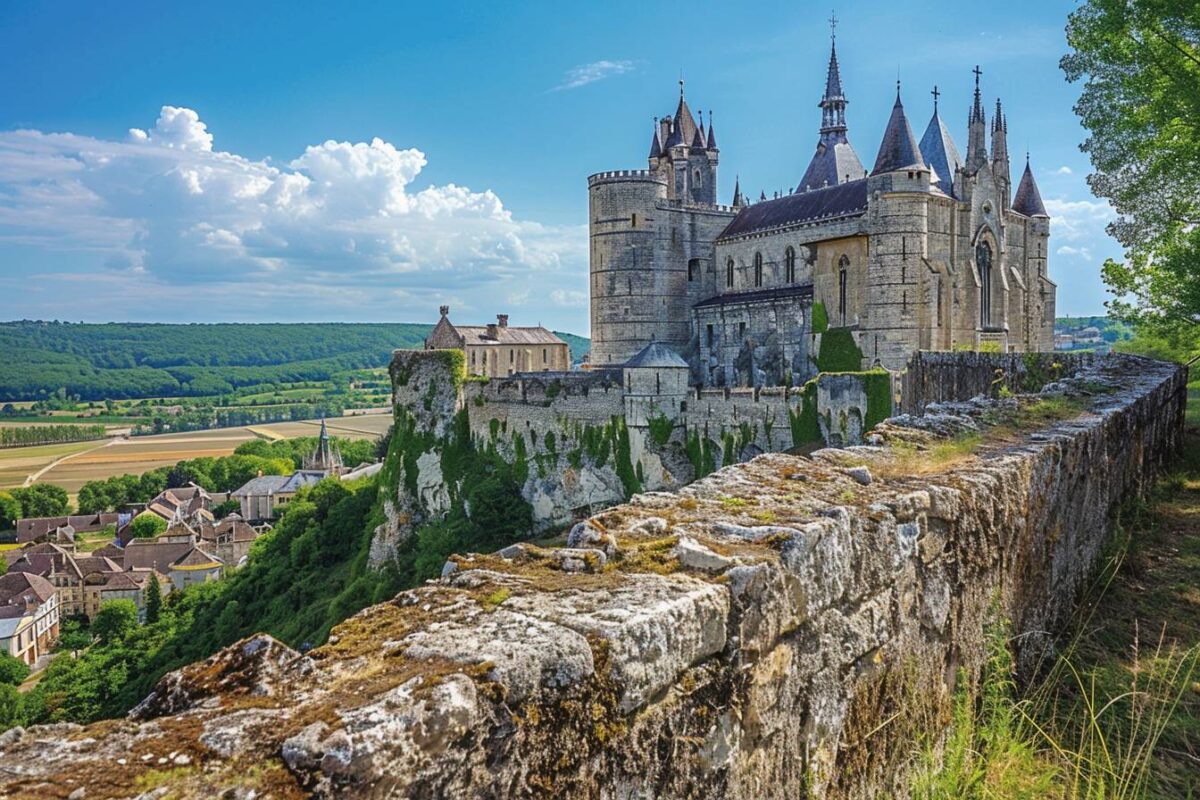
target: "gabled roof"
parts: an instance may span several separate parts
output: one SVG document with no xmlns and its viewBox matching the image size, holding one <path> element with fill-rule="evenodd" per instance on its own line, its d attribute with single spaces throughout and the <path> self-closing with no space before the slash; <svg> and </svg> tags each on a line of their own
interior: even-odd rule
<svg viewBox="0 0 1200 800">
<path fill-rule="evenodd" d="M 23 572 L 14 572 L 0 576 L 0 605 L 24 606 L 27 601 L 36 601 L 39 605 L 55 595 L 55 590 L 52 584 L 44 578 L 35 574 Z"/>
<path fill-rule="evenodd" d="M 488 326 L 455 326 L 455 328 L 464 339 L 465 344 L 513 344 L 560 345 L 566 343 L 544 327 L 526 327 L 498 326 L 494 328 L 495 336 L 490 335 Z"/>
<path fill-rule="evenodd" d="M 224 563 L 219 559 L 199 549 L 193 547 L 186 553 L 174 561 L 170 565 L 171 569 L 198 569 L 218 567 Z"/>
<path fill-rule="evenodd" d="M 1025 169 L 1017 189 L 1012 206 L 1013 210 L 1030 217 L 1049 217 L 1044 205 L 1027 159 Z"/>
<path fill-rule="evenodd" d="M 123 566 L 125 570 L 138 569 L 152 569 L 163 573 L 175 560 L 187 554 L 190 550 L 194 549 L 194 545 L 189 542 L 159 542 L 155 540 L 134 539 L 124 548 Z"/>
<path fill-rule="evenodd" d="M 898 91 L 897 97 L 882 140 L 872 174 L 877 174 L 910 168 L 916 166 L 925 167 L 920 149 L 908 121 Z"/>
<path fill-rule="evenodd" d="M 264 475 L 253 478 L 232 493 L 231 497 L 238 498 L 248 496 L 258 496 L 277 493 L 287 483 L 289 476 L 275 475 Z"/>
<path fill-rule="evenodd" d="M 925 163 L 933 169 L 938 178 L 937 184 L 947 194 L 954 196 L 953 184 L 957 171 L 962 165 L 962 161 L 948 129 L 935 107 L 934 113 L 919 144 L 919 149 Z"/>
<path fill-rule="evenodd" d="M 861 215 L 867 208 L 867 179 L 860 179 L 808 192 L 799 192 L 776 199 L 743 207 L 722 233 L 718 236 L 718 240 L 804 222 L 814 222 Z"/>
<path fill-rule="evenodd" d="M 688 368 L 688 364 L 672 349 L 658 342 L 651 342 L 624 364 L 625 368 Z"/>
</svg>

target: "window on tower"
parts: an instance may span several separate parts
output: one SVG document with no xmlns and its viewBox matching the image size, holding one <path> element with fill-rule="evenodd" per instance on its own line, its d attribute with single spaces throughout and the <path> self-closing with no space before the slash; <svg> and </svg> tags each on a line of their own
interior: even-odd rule
<svg viewBox="0 0 1200 800">
<path fill-rule="evenodd" d="M 795 269 L 796 259 L 796 254 L 794 248 L 789 246 L 785 252 L 786 280 L 789 283 L 794 283 L 796 279 Z"/>
<path fill-rule="evenodd" d="M 727 271 L 726 280 L 727 288 L 733 288 L 734 284 L 734 277 L 735 267 L 733 258 L 729 258 L 727 262 Z"/>
<path fill-rule="evenodd" d="M 754 257 L 754 283 L 755 287 L 761 287 L 763 282 L 763 261 L 761 253 L 756 253 Z"/>
<path fill-rule="evenodd" d="M 700 259 L 691 259 L 688 263 L 688 281 L 691 282 L 698 279 L 700 271 Z"/>
</svg>

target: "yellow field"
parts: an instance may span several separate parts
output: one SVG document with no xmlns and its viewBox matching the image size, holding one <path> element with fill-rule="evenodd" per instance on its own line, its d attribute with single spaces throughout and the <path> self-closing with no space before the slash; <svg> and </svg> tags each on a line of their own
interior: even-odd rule
<svg viewBox="0 0 1200 800">
<path fill-rule="evenodd" d="M 60 485 L 73 496 L 85 482 L 123 474 L 138 474 L 188 459 L 230 455 L 241 443 L 257 438 L 272 440 L 316 435 L 319 431 L 320 421 L 297 421 L 255 426 L 115 439 L 92 442 L 0 450 L 0 487 L 21 486 L 28 477 L 45 470 L 36 480 Z M 327 423 L 331 436 L 353 439 L 374 439 L 386 431 L 392 420 L 390 413 L 333 419 Z"/>
</svg>

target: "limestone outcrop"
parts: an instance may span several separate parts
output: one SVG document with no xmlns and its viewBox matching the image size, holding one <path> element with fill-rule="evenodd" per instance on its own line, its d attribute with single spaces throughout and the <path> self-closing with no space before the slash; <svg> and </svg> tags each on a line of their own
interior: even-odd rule
<svg viewBox="0 0 1200 800">
<path fill-rule="evenodd" d="M 1111 507 L 1145 487 L 1180 444 L 1186 373 L 1172 365 L 1124 356 L 1098 360 L 1039 395 L 939 406 L 926 418 L 891 419 L 868 434 L 875 445 L 796 456 L 772 453 L 718 471 L 676 492 L 647 492 L 580 523 L 562 549 L 519 546 L 492 555 L 456 555 L 443 578 L 365 610 L 337 627 L 327 644 L 303 656 L 260 636 L 165 678 L 129 720 L 11 732 L 0 739 L 0 797 L 145 797 L 596 798 L 848 798 L 901 795 L 919 738 L 945 729 L 958 676 L 976 674 L 985 654 L 985 623 L 1000 613 L 1012 621 L 1020 664 L 1032 664 L 1044 652 L 1106 544 Z M 977 448 L 940 464 L 928 449 L 940 434 L 978 431 Z"/>
</svg>

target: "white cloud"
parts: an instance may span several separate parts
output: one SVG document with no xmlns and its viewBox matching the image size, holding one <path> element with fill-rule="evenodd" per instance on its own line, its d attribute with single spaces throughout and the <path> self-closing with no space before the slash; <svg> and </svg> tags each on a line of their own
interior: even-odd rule
<svg viewBox="0 0 1200 800">
<path fill-rule="evenodd" d="M 1069 166 L 1063 165 L 1057 169 L 1052 172 L 1052 174 L 1059 175 L 1069 175 L 1074 174 L 1072 170 Z"/>
<path fill-rule="evenodd" d="M 550 295 L 552 302 L 559 306 L 570 307 L 582 307 L 587 305 L 588 301 L 588 296 L 585 292 L 573 290 L 554 290 Z"/>
<path fill-rule="evenodd" d="M 519 297 L 536 277 L 540 297 L 573 285 L 586 270 L 586 232 L 581 226 L 552 227 L 513 218 L 497 194 L 453 184 L 416 186 L 428 159 L 416 148 L 400 148 L 380 139 L 358 143 L 330 141 L 311 146 L 283 167 L 214 149 L 214 137 L 194 110 L 165 105 L 152 130 L 131 129 L 127 142 L 29 130 L 0 132 L 0 245 L 20 245 L 101 268 L 123 281 L 129 300 L 148 295 L 165 302 L 178 295 L 194 300 L 210 294 L 232 303 L 231 287 L 238 289 L 237 302 L 262 302 L 258 312 L 267 318 L 290 318 L 301 300 L 325 308 L 345 304 L 375 318 L 423 319 L 436 314 L 437 298 L 461 291 L 463 313 L 491 316 L 498 286 Z M 585 331 L 587 320 L 562 314 L 554 323 Z M 3 286 L 19 267 L 0 266 L 0 309 Z M 62 280 L 62 272 L 37 271 L 39 282 Z M 37 309 L 9 307 L 8 316 L 27 316 Z M 109 318 L 128 318 L 116 308 Z"/>
<path fill-rule="evenodd" d="M 1046 199 L 1044 204 L 1051 217 L 1051 235 L 1060 241 L 1075 242 L 1093 242 L 1106 236 L 1105 229 L 1108 224 L 1115 219 L 1115 213 L 1107 202 L 1102 200 L 1069 200 L 1061 198 Z"/>
<path fill-rule="evenodd" d="M 1075 247 L 1067 245 L 1063 245 L 1056 249 L 1056 254 L 1071 257 L 1078 257 L 1087 260 L 1091 260 L 1091 250 L 1087 247 Z"/>
<path fill-rule="evenodd" d="M 610 77 L 627 73 L 635 69 L 635 63 L 630 60 L 601 60 L 591 63 L 577 66 L 572 68 L 565 73 L 562 83 L 555 87 L 555 91 L 578 88 Z"/>
</svg>

